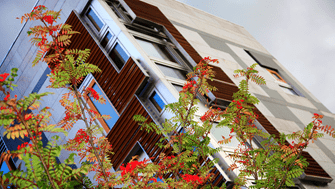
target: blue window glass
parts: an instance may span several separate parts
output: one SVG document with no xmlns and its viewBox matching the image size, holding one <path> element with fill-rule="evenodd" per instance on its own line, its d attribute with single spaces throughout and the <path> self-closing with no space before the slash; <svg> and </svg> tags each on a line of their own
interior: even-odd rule
<svg viewBox="0 0 335 189">
<path fill-rule="evenodd" d="M 156 92 L 153 92 L 153 93 L 150 98 L 151 102 L 152 102 L 159 112 L 161 112 L 164 108 L 165 104 L 166 105 L 160 97 Z"/>
<path fill-rule="evenodd" d="M 118 119 L 119 117 L 118 113 L 116 111 L 112 105 L 111 105 L 103 94 L 103 93 L 100 88 L 97 84 L 94 84 L 93 89 L 98 93 L 103 96 L 106 100 L 106 104 L 101 104 L 99 103 L 91 97 L 92 98 L 90 98 L 92 102 L 95 106 L 101 115 L 110 115 L 111 117 L 111 119 L 107 120 L 105 120 L 106 123 L 110 129 L 112 128 Z"/>
<path fill-rule="evenodd" d="M 129 57 L 127 53 L 124 50 L 119 43 L 116 43 L 116 44 L 109 54 L 109 55 L 118 68 L 121 69 L 123 66 L 127 61 Z"/>
<path fill-rule="evenodd" d="M 86 13 L 88 14 L 86 14 L 89 19 L 98 31 L 100 31 L 104 24 L 103 23 L 98 17 L 92 9 L 91 9 Z"/>
<path fill-rule="evenodd" d="M 3 162 L 0 170 L 1 172 L 2 170 L 3 174 L 5 174 L 9 172 L 9 169 L 6 162 Z"/>
</svg>

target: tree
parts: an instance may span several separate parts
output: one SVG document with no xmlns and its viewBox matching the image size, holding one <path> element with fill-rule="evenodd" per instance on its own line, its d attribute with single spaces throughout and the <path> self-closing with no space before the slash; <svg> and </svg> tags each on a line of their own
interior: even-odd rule
<svg viewBox="0 0 335 189">
<path fill-rule="evenodd" d="M 180 93 L 180 97 L 177 102 L 167 105 L 166 109 L 175 116 L 165 122 L 161 127 L 150 122 L 140 115 L 133 117 L 141 126 L 149 132 L 155 132 L 164 136 L 160 144 L 160 148 L 171 148 L 171 154 L 161 154 L 158 161 L 152 162 L 148 159 L 138 161 L 136 156 L 127 164 L 121 166 L 120 171 L 114 173 L 110 172 L 112 165 L 108 157 L 113 154 L 112 149 L 99 126 L 94 124 L 94 120 L 98 118 L 108 119 L 109 117 L 89 109 L 85 101 L 90 97 L 101 103 L 105 103 L 104 98 L 91 88 L 84 89 L 83 93 L 78 92 L 77 86 L 87 74 L 101 70 L 95 66 L 86 62 L 90 50 L 67 49 L 71 36 L 78 33 L 72 30 L 70 25 L 55 24 L 60 12 L 49 11 L 43 6 L 38 6 L 30 13 L 24 15 L 21 20 L 41 20 L 44 26 L 35 26 L 28 31 L 28 35 L 33 35 L 32 42 L 40 48 L 36 57 L 33 62 L 33 66 L 42 60 L 46 62 L 52 70 L 50 75 L 51 88 L 67 88 L 69 92 L 64 94 L 60 103 L 65 109 L 65 117 L 56 125 L 49 124 L 50 113 L 47 107 L 40 109 L 40 99 L 50 93 L 38 94 L 34 93 L 19 100 L 15 97 L 11 99 L 10 94 L 15 86 L 13 82 L 17 71 L 15 67 L 10 74 L 6 73 L 0 75 L 0 89 L 6 96 L 0 103 L 1 110 L 0 121 L 6 128 L 5 136 L 12 139 L 29 137 L 32 142 L 19 145 L 17 151 L 1 154 L 1 161 L 7 160 L 11 157 L 18 157 L 24 161 L 28 171 L 18 169 L 10 172 L 0 177 L 1 187 L 12 186 L 23 188 L 72 188 L 76 187 L 95 188 L 104 188 L 121 186 L 132 188 L 216 188 L 211 185 L 213 177 L 211 172 L 216 161 L 207 158 L 221 150 L 209 147 L 210 139 L 209 134 L 214 122 L 219 122 L 218 127 L 228 126 L 231 130 L 230 138 L 223 138 L 222 143 L 228 143 L 234 136 L 240 141 L 240 145 L 233 155 L 234 162 L 231 166 L 231 171 L 239 166 L 240 173 L 235 183 L 236 187 L 246 185 L 246 176 L 252 176 L 255 180 L 254 188 L 280 188 L 293 185 L 293 179 L 301 175 L 308 164 L 301 156 L 302 150 L 307 147 L 308 143 L 322 136 L 318 131 L 324 131 L 334 137 L 334 130 L 327 126 L 321 126 L 321 115 L 315 114 L 313 122 L 302 131 L 287 135 L 282 134 L 278 139 L 263 132 L 254 125 L 257 116 L 254 112 L 254 104 L 258 103 L 257 99 L 249 93 L 248 86 L 250 81 L 265 85 L 264 79 L 257 75 L 256 64 L 245 70 L 237 70 L 236 74 L 246 77 L 240 83 L 238 92 L 233 95 L 234 99 L 226 110 L 211 107 L 200 119 L 195 115 L 199 101 L 196 96 L 201 95 L 206 96 L 209 91 L 215 91 L 215 87 L 210 86 L 207 81 L 213 79 L 215 74 L 209 65 L 218 61 L 214 59 L 205 58 L 195 67 L 193 72 L 188 75 L 187 82 Z M 58 135 L 54 136 L 52 141 L 44 148 L 41 139 L 42 132 L 65 133 L 78 121 L 83 121 L 86 128 L 78 131 L 75 138 L 71 139 L 63 146 L 57 145 Z M 63 148 L 74 152 L 62 163 L 57 163 L 56 159 Z M 265 148 L 255 148 L 251 141 L 256 135 L 267 139 L 262 143 Z M 82 160 L 87 160 L 77 169 L 72 169 L 69 165 L 74 163 L 74 158 L 78 154 Z M 95 172 L 95 178 L 96 186 L 83 175 L 91 171 Z M 294 139 L 297 143 L 288 144 L 285 138 Z M 47 35 L 53 40 L 48 42 Z M 18 122 L 15 126 L 14 119 Z"/>
</svg>

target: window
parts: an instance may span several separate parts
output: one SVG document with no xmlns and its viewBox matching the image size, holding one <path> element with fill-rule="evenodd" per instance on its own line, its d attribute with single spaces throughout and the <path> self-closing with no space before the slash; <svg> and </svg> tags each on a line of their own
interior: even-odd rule
<svg viewBox="0 0 335 189">
<path fill-rule="evenodd" d="M 267 57 L 256 53 L 255 52 L 251 52 L 247 50 L 244 51 L 251 56 L 251 58 L 255 60 L 259 65 L 267 70 L 278 83 L 281 88 L 284 92 L 288 94 L 301 96 L 303 95 L 296 90 L 298 89 L 294 89 L 294 87 L 287 83 L 274 67 L 276 67 L 276 63 L 274 62 L 272 58 Z"/>
<path fill-rule="evenodd" d="M 282 86 L 280 85 L 281 88 L 285 93 L 293 95 L 298 95 L 293 89 L 288 87 Z"/>
<path fill-rule="evenodd" d="M 118 68 L 118 69 L 122 70 L 121 69 L 123 66 L 127 61 L 129 57 L 129 56 L 121 46 L 119 43 L 116 43 L 116 44 L 110 52 L 109 55 L 115 64 Z"/>
<path fill-rule="evenodd" d="M 106 48 L 106 47 L 108 43 L 111 39 L 113 36 L 108 30 L 107 32 L 103 38 L 102 39 L 100 43 L 101 43 L 102 47 Z"/>
<path fill-rule="evenodd" d="M 170 61 L 175 62 L 174 58 L 171 55 L 164 46 L 164 45 L 159 44 L 152 42 L 150 42 L 146 40 L 138 38 L 136 38 L 137 41 L 140 45 L 145 51 L 148 55 L 156 58 Z"/>
<path fill-rule="evenodd" d="M 273 70 L 267 69 L 274 78 L 279 81 L 286 83 L 286 82 L 279 74 L 279 73 Z"/>
<path fill-rule="evenodd" d="M 129 56 L 119 42 L 115 43 L 115 39 L 113 39 L 114 35 L 108 27 L 104 27 L 103 28 L 104 24 L 102 21 L 98 16 L 93 10 L 92 8 L 89 8 L 86 14 L 88 21 L 89 19 L 89 25 L 93 28 L 95 34 L 101 45 L 106 51 L 111 59 L 119 70 L 121 70 L 123 66 L 127 61 L 129 57 Z M 112 47 L 111 44 L 116 44 Z"/>
<path fill-rule="evenodd" d="M 133 156 L 137 156 L 137 160 L 139 161 L 143 161 L 145 159 L 150 159 L 146 152 L 145 152 L 143 148 L 140 144 L 141 143 L 137 142 L 136 143 L 125 159 L 122 163 L 126 165 L 131 160 Z"/>
<path fill-rule="evenodd" d="M 224 138 L 229 138 L 229 133 L 231 132 L 229 128 L 225 126 L 221 127 L 217 127 L 217 123 L 214 123 L 212 128 L 210 132 L 214 137 L 217 142 L 223 140 L 222 136 L 226 137 Z M 230 143 L 224 144 L 222 144 L 222 146 L 233 147 L 237 147 L 239 143 L 239 142 L 236 137 L 233 137 Z M 234 135 L 233 132 L 232 134 Z"/>
<path fill-rule="evenodd" d="M 150 97 L 149 99 L 153 104 L 159 112 L 163 112 L 161 111 L 163 110 L 165 105 L 166 105 L 161 98 L 156 92 L 155 90 Z"/>
<path fill-rule="evenodd" d="M 133 156 L 137 156 L 137 161 L 143 161 L 145 159 L 150 161 L 148 162 L 153 162 L 150 159 L 150 158 L 143 148 L 142 145 L 138 142 L 137 142 L 129 153 L 125 159 L 122 164 L 124 165 L 122 166 L 126 166 L 127 163 L 129 163 Z M 153 177 L 157 179 L 157 182 L 163 182 L 163 180 L 159 178 L 154 177 L 154 174 Z M 153 181 L 148 182 L 150 183 Z"/>
<path fill-rule="evenodd" d="M 172 84 L 178 92 L 182 91 L 183 90 L 183 86 L 178 85 L 174 84 Z"/>
<path fill-rule="evenodd" d="M 3 175 L 9 172 L 10 170 L 9 169 L 6 161 L 4 161 L 1 166 L 0 172 L 1 170 L 3 173 Z"/>
<path fill-rule="evenodd" d="M 116 15 L 120 18 L 126 21 L 130 21 L 129 22 L 133 20 L 129 13 L 127 11 L 122 5 L 119 1 L 117 1 L 107 0 L 106 2 L 111 8 Z"/>
<path fill-rule="evenodd" d="M 177 69 L 163 65 L 157 64 L 157 65 L 159 68 L 164 74 L 164 75 L 175 78 L 185 80 L 187 79 L 186 74 L 187 74 L 186 71 Z"/>
<path fill-rule="evenodd" d="M 90 8 L 86 14 L 86 15 L 91 22 L 98 31 L 100 31 L 102 28 L 104 24 L 99 18 L 94 11 Z"/>
<path fill-rule="evenodd" d="M 97 111 L 102 115 L 110 115 L 111 117 L 112 118 L 107 120 L 105 119 L 98 119 L 101 124 L 106 131 L 108 132 L 114 125 L 117 121 L 119 117 L 119 115 L 118 113 L 112 104 L 111 104 L 106 96 L 97 83 L 93 80 L 90 84 L 89 87 L 92 87 L 98 94 L 103 96 L 105 98 L 106 102 L 105 104 L 101 104 L 95 100 L 91 97 L 90 96 L 90 101 L 88 101 L 88 103 L 93 110 Z"/>
</svg>

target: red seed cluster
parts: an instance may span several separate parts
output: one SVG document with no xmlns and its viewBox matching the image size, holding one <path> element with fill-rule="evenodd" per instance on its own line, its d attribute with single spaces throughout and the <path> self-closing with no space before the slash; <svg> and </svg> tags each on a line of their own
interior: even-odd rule
<svg viewBox="0 0 335 189">
<path fill-rule="evenodd" d="M 99 100 L 99 96 L 97 92 L 92 88 L 88 87 L 86 90 L 90 93 L 91 93 L 94 99 Z"/>
<path fill-rule="evenodd" d="M 239 100 L 232 100 L 234 101 L 231 101 L 235 103 L 237 108 L 240 109 L 242 109 L 243 108 L 241 103 L 245 101 L 242 99 Z"/>
</svg>

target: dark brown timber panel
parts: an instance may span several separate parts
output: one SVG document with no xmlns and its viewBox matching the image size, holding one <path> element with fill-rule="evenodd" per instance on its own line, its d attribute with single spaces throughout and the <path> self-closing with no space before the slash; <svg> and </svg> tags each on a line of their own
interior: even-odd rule
<svg viewBox="0 0 335 189">
<path fill-rule="evenodd" d="M 168 19 L 164 15 L 157 7 L 141 1 L 137 0 L 124 0 L 127 4 L 138 17 L 160 24 L 164 26 L 193 59 L 195 62 L 199 62 L 202 58 L 196 51 L 178 31 Z M 232 94 L 238 90 L 236 86 L 235 87 L 221 82 L 214 81 L 209 83 L 219 89 L 215 92 L 213 92 L 216 97 L 228 100 L 232 100 Z M 305 172 L 307 174 L 311 176 L 318 176 L 322 175 L 327 178 L 331 178 L 322 168 L 310 155 L 307 157 L 308 151 L 302 155 L 306 157 L 310 165 L 308 167 Z M 275 127 L 257 110 L 256 112 L 260 115 L 259 122 L 270 134 L 275 134 L 278 138 L 279 133 Z M 233 83 L 227 75 L 220 68 L 215 66 L 213 69 L 216 73 L 215 79 L 231 83 Z M 309 171 L 312 165 L 318 170 L 317 172 Z"/>
<path fill-rule="evenodd" d="M 99 84 L 115 107 L 120 114 L 131 99 L 140 85 L 145 79 L 145 75 L 132 59 L 130 57 L 123 67 L 120 73 L 118 73 L 95 41 L 90 35 L 75 13 L 73 11 L 66 22 L 67 24 L 72 25 L 73 31 L 78 31 L 81 33 L 79 35 L 75 35 L 71 38 L 72 44 L 68 47 L 71 49 L 90 49 L 91 51 L 89 58 L 88 57 L 87 62 L 97 65 L 102 71 L 99 73 L 95 73 L 93 74 Z"/>
</svg>

